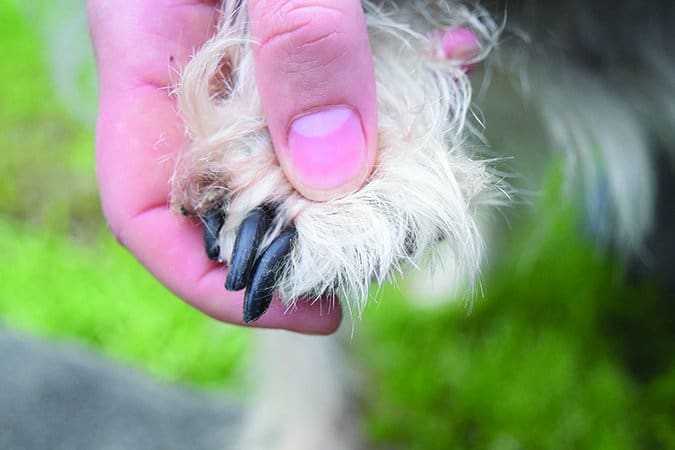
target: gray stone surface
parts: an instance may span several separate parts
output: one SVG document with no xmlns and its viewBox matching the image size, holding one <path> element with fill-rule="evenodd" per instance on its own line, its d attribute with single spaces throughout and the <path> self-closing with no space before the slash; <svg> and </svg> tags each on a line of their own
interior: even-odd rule
<svg viewBox="0 0 675 450">
<path fill-rule="evenodd" d="M 159 382 L 140 372 L 110 361 L 78 346 L 42 340 L 0 328 L 0 450 L 116 450 L 227 449 L 232 447 L 240 415 L 240 409 L 237 403 L 224 397 Z"/>
</svg>

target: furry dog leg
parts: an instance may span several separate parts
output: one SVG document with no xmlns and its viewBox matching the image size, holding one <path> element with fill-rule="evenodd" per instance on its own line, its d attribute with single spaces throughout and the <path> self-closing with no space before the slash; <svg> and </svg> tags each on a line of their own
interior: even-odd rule
<svg viewBox="0 0 675 450">
<path fill-rule="evenodd" d="M 250 376 L 256 388 L 244 425 L 237 449 L 246 450 L 360 450 L 359 418 L 354 389 L 354 375 L 347 364 L 336 336 L 326 337 L 308 336 L 281 331 L 261 330 L 256 336 L 255 347 L 251 353 L 256 356 Z"/>
</svg>

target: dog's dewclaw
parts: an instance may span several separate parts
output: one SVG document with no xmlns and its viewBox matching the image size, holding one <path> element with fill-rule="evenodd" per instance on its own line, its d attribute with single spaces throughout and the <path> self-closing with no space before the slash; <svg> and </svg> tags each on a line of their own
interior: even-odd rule
<svg viewBox="0 0 675 450">
<path fill-rule="evenodd" d="M 207 213 L 205 217 L 202 217 L 204 242 L 206 253 L 209 258 L 216 261 L 220 260 L 219 234 L 225 220 L 225 214 L 221 208 L 216 208 Z"/>
<path fill-rule="evenodd" d="M 270 305 L 276 284 L 294 244 L 296 233 L 295 228 L 290 228 L 281 232 L 279 236 L 268 246 L 257 261 L 253 270 L 251 281 L 245 294 L 243 313 L 243 318 L 244 322 L 249 323 L 254 322 L 262 316 Z"/>
<path fill-rule="evenodd" d="M 250 282 L 256 257 L 262 240 L 270 225 L 272 220 L 272 216 L 271 208 L 264 206 L 255 209 L 250 212 L 241 224 L 238 231 L 229 265 L 225 288 L 231 291 L 238 291 L 244 289 Z"/>
</svg>

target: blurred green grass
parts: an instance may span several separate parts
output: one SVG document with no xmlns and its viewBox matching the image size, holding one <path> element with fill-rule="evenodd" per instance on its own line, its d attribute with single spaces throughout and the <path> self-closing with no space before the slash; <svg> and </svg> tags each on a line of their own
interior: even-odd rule
<svg viewBox="0 0 675 450">
<path fill-rule="evenodd" d="M 485 276 L 485 297 L 478 299 L 470 315 L 461 302 L 431 310 L 413 308 L 397 289 L 386 287 L 379 302 L 368 309 L 353 342 L 365 371 L 367 423 L 372 439 L 388 448 L 433 449 L 556 449 L 560 448 L 633 449 L 675 448 L 675 376 L 672 312 L 654 286 L 623 283 L 620 268 L 591 249 L 578 231 L 575 205 L 561 200 L 559 179 L 554 172 L 533 216 L 523 217 L 507 243 L 501 269 Z M 0 68 L 0 133 L 4 150 L 0 159 L 0 319 L 7 325 L 57 339 L 75 339 L 129 364 L 137 365 L 165 379 L 206 386 L 237 386 L 250 331 L 217 323 L 176 300 L 109 237 L 100 215 L 93 172 L 93 132 L 75 121 L 57 98 L 46 67 L 42 36 L 14 1 L 0 3 L 0 44 L 5 56 Z"/>
<path fill-rule="evenodd" d="M 71 117 L 58 100 L 46 68 L 41 36 L 14 2 L 1 2 L 0 7 L 0 39 L 6 60 L 0 67 L 0 136 L 4 137 L 0 171 L 0 319 L 8 325 L 52 337 L 77 339 L 125 362 L 144 367 L 162 378 L 205 385 L 223 386 L 236 381 L 248 338 L 246 330 L 224 326 L 198 313 L 178 300 L 142 269 L 138 263 L 111 238 L 101 216 L 94 175 L 93 133 Z"/>
<path fill-rule="evenodd" d="M 115 242 L 106 237 L 99 244 L 86 246 L 45 230 L 38 231 L 21 225 L 0 221 L 0 280 L 0 318 L 9 325 L 40 334 L 58 338 L 76 338 L 122 361 L 144 367 L 162 378 L 208 386 L 220 386 L 237 380 L 238 370 L 247 339 L 246 331 L 233 327 L 228 327 L 206 317 L 176 299 L 142 269 L 131 256 Z"/>
<path fill-rule="evenodd" d="M 486 294 L 467 315 L 461 303 L 430 314 L 409 307 L 398 292 L 390 288 L 375 315 L 367 317 L 361 356 L 369 368 L 369 429 L 374 436 L 390 442 L 405 442 L 406 449 L 632 449 L 675 448 L 674 418 L 675 382 L 674 346 L 671 307 L 650 284 L 626 286 L 620 270 L 603 256 L 592 251 L 579 235 L 574 205 L 561 199 L 559 178 L 554 174 L 537 210 L 546 217 L 546 228 L 535 233 L 527 226 L 507 246 L 508 257 L 499 271 L 487 277 Z"/>
</svg>

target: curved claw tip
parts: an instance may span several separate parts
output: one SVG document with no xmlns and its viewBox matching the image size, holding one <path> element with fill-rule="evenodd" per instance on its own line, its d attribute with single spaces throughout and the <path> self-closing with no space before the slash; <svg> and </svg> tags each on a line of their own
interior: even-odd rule
<svg viewBox="0 0 675 450">
<path fill-rule="evenodd" d="M 294 228 L 290 228 L 281 232 L 279 236 L 267 247 L 258 260 L 253 270 L 251 281 L 244 298 L 243 319 L 244 323 L 250 323 L 259 319 L 267 310 L 271 302 L 273 293 L 283 268 L 292 249 L 297 232 Z"/>
</svg>

